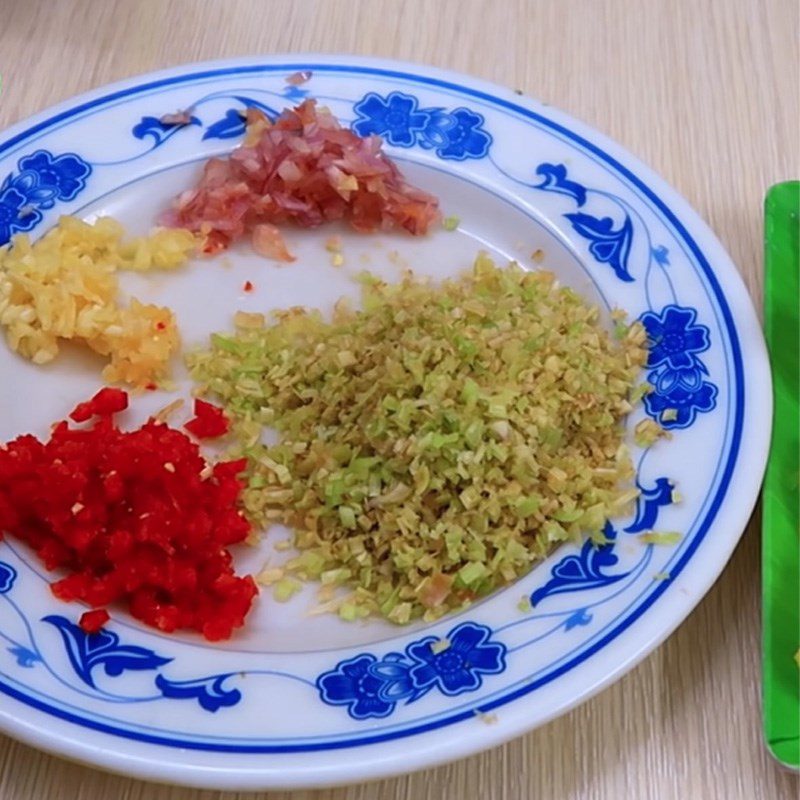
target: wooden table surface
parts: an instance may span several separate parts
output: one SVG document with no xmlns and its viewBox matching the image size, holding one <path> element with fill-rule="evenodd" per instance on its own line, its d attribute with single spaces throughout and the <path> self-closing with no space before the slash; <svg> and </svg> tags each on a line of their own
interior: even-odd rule
<svg viewBox="0 0 800 800">
<path fill-rule="evenodd" d="M 200 59 L 297 51 L 353 53 L 414 60 L 462 71 L 515 88 L 557 106 L 615 138 L 664 176 L 708 221 L 739 266 L 756 303 L 760 304 L 762 275 L 761 206 L 766 187 L 780 180 L 800 177 L 800 52 L 800 4 L 795 0 L 289 0 L 26 0 L 0 0 L 0 128 L 79 92 L 138 73 Z M 270 800 L 424 800 L 607 800 L 624 797 L 633 800 L 780 800 L 798 797 L 798 779 L 781 771 L 764 752 L 760 726 L 759 518 L 756 514 L 730 564 L 711 592 L 670 640 L 614 686 L 565 717 L 489 752 L 443 767 L 384 782 L 323 791 L 269 794 Z M 0 736 L 0 799 L 5 800 L 207 800 L 248 796 L 162 786 L 106 774 L 52 757 Z"/>
</svg>

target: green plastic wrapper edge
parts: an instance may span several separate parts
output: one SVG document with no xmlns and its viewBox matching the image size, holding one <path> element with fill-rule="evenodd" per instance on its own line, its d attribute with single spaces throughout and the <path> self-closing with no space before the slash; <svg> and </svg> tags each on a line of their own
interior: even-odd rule
<svg viewBox="0 0 800 800">
<path fill-rule="evenodd" d="M 767 193 L 765 204 L 765 330 L 772 366 L 775 404 L 772 443 L 763 494 L 762 566 L 763 574 L 763 706 L 765 738 L 770 752 L 784 766 L 800 769 L 800 666 L 795 659 L 800 641 L 800 180 L 774 185 Z"/>
</svg>

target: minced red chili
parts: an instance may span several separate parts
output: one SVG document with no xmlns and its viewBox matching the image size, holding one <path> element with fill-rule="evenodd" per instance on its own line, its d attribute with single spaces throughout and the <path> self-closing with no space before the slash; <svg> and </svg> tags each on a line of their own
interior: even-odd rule
<svg viewBox="0 0 800 800">
<path fill-rule="evenodd" d="M 200 399 L 194 399 L 194 418 L 184 424 L 184 428 L 197 438 L 202 439 L 217 438 L 226 434 L 230 426 L 229 420 L 221 408 Z"/>
<path fill-rule="evenodd" d="M 78 404 L 69 417 L 76 422 L 85 422 L 93 416 L 103 417 L 112 415 L 128 408 L 128 396 L 126 392 L 120 389 L 107 387 L 100 390 L 91 400 Z"/>
<path fill-rule="evenodd" d="M 105 609 L 96 609 L 84 613 L 80 618 L 79 625 L 84 632 L 88 634 L 97 634 L 109 620 L 110 616 Z"/>
<path fill-rule="evenodd" d="M 91 421 L 87 426 L 71 427 L 67 420 L 55 424 L 48 442 L 26 434 L 0 447 L 0 529 L 30 544 L 49 570 L 62 569 L 66 575 L 51 586 L 55 596 L 67 601 L 78 600 L 100 609 L 114 602 L 125 603 L 133 616 L 160 630 L 194 629 L 210 640 L 226 639 L 243 623 L 258 590 L 251 576 L 236 576 L 228 546 L 244 541 L 252 528 L 238 507 L 245 461 L 218 462 L 209 468 L 198 447 L 186 434 L 152 418 L 137 430 L 121 431 L 112 416 L 127 407 L 127 394 L 119 389 L 103 389 L 69 415 L 76 421 Z M 95 627 L 99 617 L 89 617 L 86 624 Z"/>
</svg>

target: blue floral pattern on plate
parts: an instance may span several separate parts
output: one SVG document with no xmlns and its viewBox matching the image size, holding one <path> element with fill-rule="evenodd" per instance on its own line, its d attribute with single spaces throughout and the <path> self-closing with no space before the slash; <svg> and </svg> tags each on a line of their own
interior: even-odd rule
<svg viewBox="0 0 800 800">
<path fill-rule="evenodd" d="M 124 702 L 130 703 L 149 702 L 167 699 L 181 700 L 188 699 L 196 700 L 203 710 L 211 712 L 238 704 L 242 698 L 241 692 L 234 688 L 227 688 L 222 684 L 234 674 L 227 673 L 180 680 L 169 678 L 160 672 L 161 668 L 173 662 L 173 658 L 161 656 L 149 648 L 123 643 L 118 634 L 107 626 L 96 633 L 86 633 L 81 627 L 64 616 L 54 614 L 43 617 L 41 621 L 53 627 L 58 631 L 71 668 L 83 686 L 90 689 L 88 696 L 117 703 Z M 17 641 L 0 627 L 0 635 L 10 646 L 6 648 L 15 658 L 18 665 L 25 668 L 32 668 L 41 663 L 50 673 L 58 677 L 49 659 L 45 658 L 34 628 L 10 596 L 18 575 L 17 569 L 0 560 L 0 596 L 23 622 L 28 635 L 28 642 Z M 130 672 L 159 671 L 153 680 L 158 693 L 138 696 L 120 695 L 101 687 L 97 679 L 98 668 L 109 678 L 117 678 Z M 12 615 L 4 614 L 0 618 L 6 623 Z M 85 689 L 73 687 L 76 692 L 86 695 Z"/>
<path fill-rule="evenodd" d="M 137 139 L 152 138 L 156 146 L 163 144 L 168 138 L 187 126 L 201 126 L 203 122 L 197 117 L 192 115 L 184 122 L 163 122 L 161 118 L 150 116 L 143 116 L 140 121 L 131 130 L 132 135 Z"/>
<path fill-rule="evenodd" d="M 121 644 L 119 636 L 111 630 L 104 629 L 92 634 L 87 634 L 77 625 L 60 615 L 48 615 L 41 620 L 56 627 L 61 635 L 70 661 L 75 672 L 86 685 L 96 689 L 96 684 L 93 672 L 97 667 L 102 666 L 108 676 L 117 677 L 127 670 L 154 670 L 170 662 L 172 659 L 160 657 L 151 650 L 141 647 Z"/>
<path fill-rule="evenodd" d="M 533 186 L 537 189 L 562 194 L 573 198 L 579 208 L 586 203 L 587 191 L 585 187 L 579 183 L 568 178 L 565 165 L 559 164 L 541 163 L 536 170 L 536 174 L 542 177 L 542 182 Z"/>
<path fill-rule="evenodd" d="M 355 719 L 381 718 L 389 715 L 394 711 L 395 702 L 381 695 L 387 687 L 388 681 L 382 677 L 372 673 L 372 668 L 381 663 L 373 654 L 364 654 L 339 662 L 335 670 L 325 673 L 318 678 L 317 683 L 321 699 L 329 705 L 346 705 L 350 716 Z M 398 667 L 398 683 L 401 675 L 408 674 L 404 664 Z"/>
<path fill-rule="evenodd" d="M 691 426 L 699 413 L 706 413 L 715 409 L 718 390 L 715 384 L 705 379 L 709 371 L 697 355 L 710 348 L 710 333 L 708 327 L 697 323 L 697 309 L 679 305 L 677 301 L 655 311 L 647 291 L 649 309 L 638 318 L 647 330 L 649 350 L 647 367 L 650 371 L 647 378 L 654 390 L 644 397 L 644 411 L 666 429 L 682 429 Z M 541 163 L 535 171 L 542 180 L 531 188 L 571 197 L 578 208 L 584 208 L 589 198 L 597 198 L 608 205 L 621 220 L 617 224 L 611 215 L 595 216 L 582 211 L 563 214 L 577 233 L 589 241 L 588 250 L 596 262 L 610 265 L 617 278 L 625 282 L 637 280 L 628 268 L 635 227 L 629 205 L 618 196 L 594 190 L 569 177 L 565 164 Z M 668 249 L 663 245 L 653 246 L 647 226 L 639 219 L 641 230 L 648 242 L 647 258 L 665 273 L 670 264 Z M 650 276 L 649 262 L 644 274 Z M 674 294 L 671 279 L 666 279 Z"/>
<path fill-rule="evenodd" d="M 405 654 L 391 653 L 380 660 L 368 652 L 339 662 L 334 670 L 322 674 L 317 680 L 317 686 L 322 700 L 329 705 L 344 705 L 353 719 L 381 718 L 390 715 L 399 701 L 413 702 L 434 688 L 449 696 L 474 691 L 482 685 L 484 675 L 501 673 L 506 667 L 505 657 L 507 649 L 501 642 L 491 640 L 492 633 L 489 627 L 472 622 L 465 622 L 450 631 L 444 640 L 429 636 L 407 645 Z"/>
<path fill-rule="evenodd" d="M 617 564 L 620 559 L 613 553 L 616 542 L 617 532 L 610 522 L 606 524 L 604 531 L 606 543 L 598 544 L 590 540 L 585 541 L 579 553 L 566 556 L 552 568 L 550 580 L 543 586 L 535 590 L 530 597 L 531 606 L 536 606 L 547 597 L 554 594 L 598 588 L 610 585 L 619 581 L 626 577 L 628 573 L 608 574 L 604 571 Z"/>
<path fill-rule="evenodd" d="M 234 139 L 244 135 L 246 128 L 246 109 L 251 108 L 259 110 L 271 120 L 277 119 L 278 112 L 272 107 L 252 97 L 238 94 L 213 94 L 199 98 L 192 106 L 192 111 L 211 101 L 230 100 L 237 102 L 237 107 L 228 108 L 222 117 L 206 125 L 198 115 L 191 113 L 184 122 L 162 122 L 163 118 L 150 115 L 144 116 L 131 128 L 131 134 L 138 139 L 151 138 L 153 142 L 148 152 L 163 145 L 173 136 L 180 131 L 196 126 L 205 129 L 201 139 Z M 140 153 L 133 157 L 138 158 L 146 153 Z"/>
<path fill-rule="evenodd" d="M 9 592 L 12 588 L 17 577 L 17 572 L 11 565 L 4 562 L 0 562 L 0 595 Z"/>
<path fill-rule="evenodd" d="M 14 234 L 31 231 L 43 218 L 42 211 L 53 208 L 57 202 L 67 202 L 72 200 L 85 188 L 86 180 L 93 170 L 90 164 L 73 152 L 55 156 L 47 150 L 41 149 L 19 159 L 17 163 L 18 172 L 8 174 L 0 187 L 0 246 L 6 244 Z"/>
<path fill-rule="evenodd" d="M 437 652 L 434 647 L 437 641 L 436 637 L 427 637 L 408 646 L 405 652 L 418 663 L 410 669 L 409 676 L 413 685 L 417 688 L 426 690 L 434 686 L 447 695 L 453 696 L 461 693 L 478 689 L 482 683 L 482 674 L 497 674 L 505 669 L 505 645 L 490 641 L 491 631 L 488 627 L 472 623 L 463 623 L 448 634 L 445 649 Z"/>
<path fill-rule="evenodd" d="M 620 280 L 630 282 L 634 279 L 627 270 L 627 266 L 633 235 L 633 227 L 630 219 L 627 215 L 619 227 L 615 229 L 613 219 L 609 217 L 597 218 L 584 213 L 571 213 L 564 215 L 571 223 L 576 232 L 590 241 L 589 251 L 596 261 L 608 264 Z"/>
<path fill-rule="evenodd" d="M 401 147 L 411 147 L 418 145 L 426 149 L 433 149 L 438 157 L 447 160 L 481 159 L 487 155 L 493 138 L 483 127 L 485 120 L 482 115 L 463 107 L 448 112 L 438 107 L 420 108 L 417 97 L 402 92 L 394 91 L 384 96 L 371 91 L 352 106 L 358 117 L 351 127 L 359 136 L 378 135 L 384 137 L 389 144 Z"/>
<path fill-rule="evenodd" d="M 353 107 L 359 118 L 352 127 L 359 136 L 380 135 L 392 146 L 411 147 L 417 143 L 418 137 L 430 124 L 431 113 L 419 110 L 417 97 L 394 91 L 384 98 L 373 92 L 368 94 Z"/>
<path fill-rule="evenodd" d="M 709 372 L 697 354 L 709 350 L 710 336 L 707 326 L 696 324 L 697 313 L 695 309 L 671 304 L 664 307 L 659 314 L 649 310 L 639 317 L 647 332 L 649 349 L 647 367 L 651 370 L 648 374 L 648 381 L 654 390 L 644 397 L 645 411 L 665 428 L 687 428 L 695 421 L 697 414 L 711 411 L 716 407 L 717 387 L 703 377 Z"/>
<path fill-rule="evenodd" d="M 623 530 L 628 533 L 636 533 L 651 530 L 655 527 L 660 507 L 672 504 L 674 500 L 673 484 L 667 477 L 660 477 L 655 480 L 653 487 L 647 487 L 636 481 L 640 493 L 636 501 L 636 511 L 634 521 Z"/>
<path fill-rule="evenodd" d="M 706 326 L 695 324 L 697 314 L 694 309 L 671 305 L 664 308 L 660 314 L 646 312 L 639 318 L 648 333 L 648 367 L 654 369 L 664 366 L 677 370 L 695 366 L 697 353 L 703 352 L 709 348 L 709 332 Z"/>
<path fill-rule="evenodd" d="M 161 674 L 156 677 L 155 684 L 164 697 L 175 699 L 192 699 L 197 700 L 200 706 L 205 710 L 213 713 L 224 707 L 234 706 L 242 700 L 242 693 L 237 689 L 226 689 L 222 684 L 234 674 L 226 673 L 197 679 L 180 681 L 170 680 Z"/>
<path fill-rule="evenodd" d="M 633 225 L 629 214 L 622 207 L 622 220 L 615 226 L 615 220 L 610 216 L 596 216 L 583 211 L 563 214 L 578 234 L 589 241 L 589 252 L 597 262 L 609 265 L 620 280 L 631 283 L 634 279 L 628 268 L 628 264 L 633 236 Z M 532 188 L 543 191 L 566 195 L 574 200 L 578 208 L 584 207 L 591 192 L 586 186 L 568 177 L 567 169 L 564 164 L 541 163 L 535 171 L 542 179 L 541 183 L 533 184 Z"/>
</svg>

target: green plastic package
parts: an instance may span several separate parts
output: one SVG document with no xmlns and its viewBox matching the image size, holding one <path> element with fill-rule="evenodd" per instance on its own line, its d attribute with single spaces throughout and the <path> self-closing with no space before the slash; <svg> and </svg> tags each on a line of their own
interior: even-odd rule
<svg viewBox="0 0 800 800">
<path fill-rule="evenodd" d="M 764 633 L 763 674 L 764 727 L 767 744 L 774 757 L 783 764 L 796 770 L 800 766 L 800 180 L 774 185 L 767 194 L 765 204 L 765 331 L 771 359 L 775 399 L 772 443 L 763 494 L 763 627 Z"/>
</svg>

